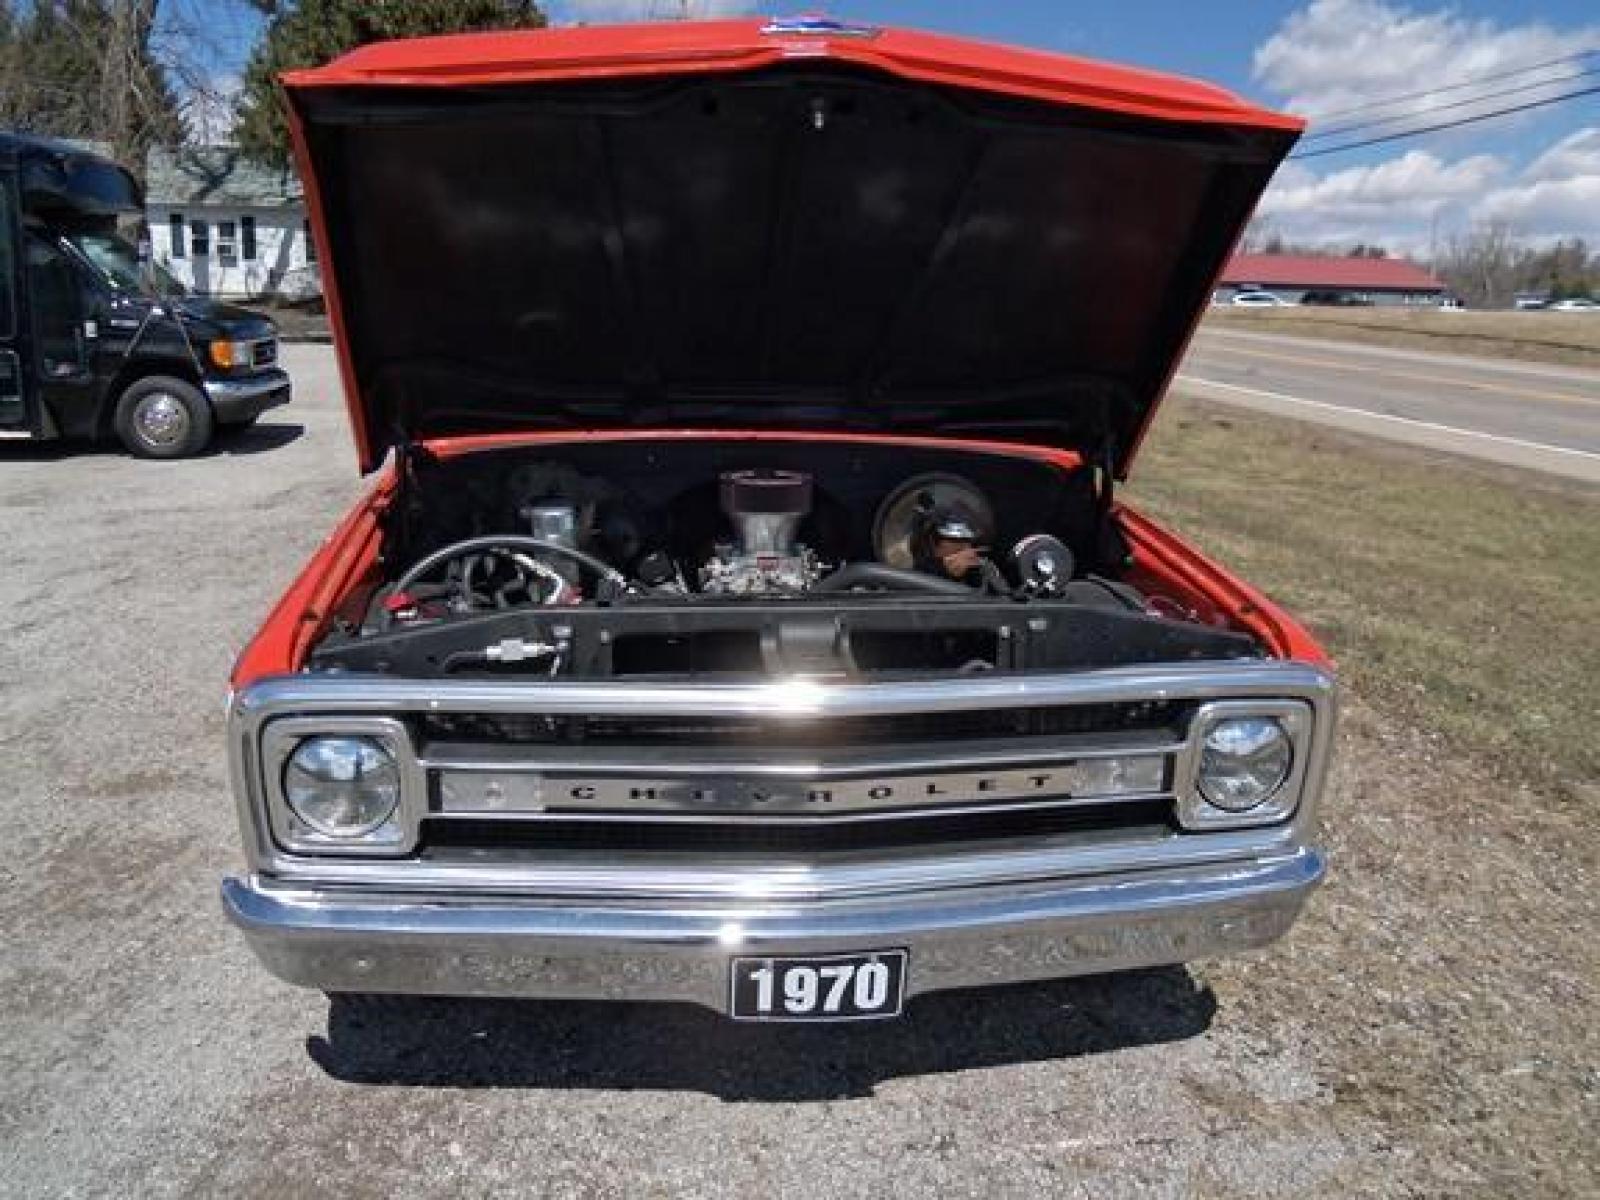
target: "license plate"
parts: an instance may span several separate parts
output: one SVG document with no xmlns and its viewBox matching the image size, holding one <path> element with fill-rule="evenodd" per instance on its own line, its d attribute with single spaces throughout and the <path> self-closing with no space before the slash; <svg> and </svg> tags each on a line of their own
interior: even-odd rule
<svg viewBox="0 0 1600 1200">
<path fill-rule="evenodd" d="M 801 957 L 734 958 L 731 976 L 731 1015 L 738 1020 L 763 1021 L 840 1021 L 888 1018 L 901 1014 L 907 953 L 901 949 L 857 954 Z"/>
</svg>

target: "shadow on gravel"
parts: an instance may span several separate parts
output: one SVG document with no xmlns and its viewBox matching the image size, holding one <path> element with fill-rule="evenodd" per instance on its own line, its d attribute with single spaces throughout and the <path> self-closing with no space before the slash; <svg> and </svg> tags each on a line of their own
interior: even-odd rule
<svg viewBox="0 0 1600 1200">
<path fill-rule="evenodd" d="M 72 458 L 100 455 L 125 454 L 121 447 L 112 442 L 98 442 L 76 439 L 64 439 L 43 442 L 23 441 L 0 441 L 0 462 L 51 462 Z"/>
<path fill-rule="evenodd" d="M 281 448 L 305 436 L 305 426 L 297 423 L 258 423 L 241 428 L 219 427 L 211 445 L 199 454 L 200 458 L 257 454 Z M 84 439 L 68 439 L 45 442 L 0 442 L 0 463 L 12 461 L 50 462 L 68 459 L 99 456 L 132 459 L 131 455 L 116 441 L 108 438 L 96 441 Z"/>
<path fill-rule="evenodd" d="M 993 1066 L 1055 1060 L 1186 1039 L 1207 1030 L 1216 1010 L 1215 996 L 1180 966 L 1057 982 L 931 995 L 915 1000 L 899 1021 L 818 1027 L 738 1024 L 693 1006 L 330 995 L 327 1036 L 307 1039 L 308 1054 L 329 1076 L 342 1081 L 378 1085 L 567 1089 L 693 1091 L 736 1102 L 816 1101 L 870 1095 L 882 1081 Z"/>
<path fill-rule="evenodd" d="M 258 423 L 239 429 L 221 428 L 208 454 L 216 455 L 246 455 L 270 451 L 292 443 L 304 435 L 306 427 L 297 423 Z"/>
</svg>

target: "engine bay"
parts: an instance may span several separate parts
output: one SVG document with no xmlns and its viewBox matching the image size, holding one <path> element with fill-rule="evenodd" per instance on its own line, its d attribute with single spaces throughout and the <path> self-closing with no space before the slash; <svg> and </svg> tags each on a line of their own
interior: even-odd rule
<svg viewBox="0 0 1600 1200">
<path fill-rule="evenodd" d="M 380 672 L 415 677 L 844 677 L 1085 667 L 1256 656 L 1255 640 L 1132 586 L 1126 577 L 1130 557 L 1095 471 L 1017 455 L 913 444 L 700 438 L 643 442 L 619 437 L 544 449 L 520 447 L 438 458 L 407 455 L 384 524 L 378 576 L 351 598 L 312 654 L 311 669 Z"/>
</svg>

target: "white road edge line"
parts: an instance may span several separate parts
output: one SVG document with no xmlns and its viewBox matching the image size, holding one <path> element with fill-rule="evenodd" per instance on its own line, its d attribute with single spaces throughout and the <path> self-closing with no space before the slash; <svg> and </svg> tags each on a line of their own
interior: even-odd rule
<svg viewBox="0 0 1600 1200">
<path fill-rule="evenodd" d="M 1374 345 L 1349 340 L 1218 328 L 1201 329 L 1196 336 L 1196 348 L 1203 350 L 1202 339 L 1212 337 L 1222 339 L 1235 338 L 1259 345 L 1276 345 L 1280 348 L 1313 351 L 1335 350 L 1344 355 L 1364 356 L 1387 361 L 1503 374 L 1512 377 L 1533 377 L 1583 386 L 1600 379 L 1600 371 L 1589 368 L 1519 360 L 1506 360 L 1453 353 L 1446 347 L 1426 350 Z M 1226 347 L 1218 346 L 1220 352 L 1226 353 Z"/>
<path fill-rule="evenodd" d="M 1527 449 L 1600 461 L 1600 453 L 1482 432 L 1439 423 L 1375 412 L 1367 409 L 1305 399 L 1277 392 L 1205 379 L 1181 373 L 1175 376 L 1175 381 L 1265 398 L 1284 404 L 1346 414 L 1364 419 L 1395 424 Z"/>
</svg>

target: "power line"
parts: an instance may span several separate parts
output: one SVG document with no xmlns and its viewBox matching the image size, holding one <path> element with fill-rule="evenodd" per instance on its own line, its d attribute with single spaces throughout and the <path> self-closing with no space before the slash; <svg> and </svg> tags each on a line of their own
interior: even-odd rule
<svg viewBox="0 0 1600 1200">
<path fill-rule="evenodd" d="M 1560 84 L 1600 75 L 1600 64 L 1585 70 L 1512 87 L 1493 90 L 1450 103 L 1432 106 L 1412 112 L 1354 122 L 1317 131 L 1307 135 L 1302 141 L 1307 142 L 1360 132 L 1382 126 L 1430 117 L 1434 114 L 1474 106 L 1497 98 L 1555 87 Z"/>
<path fill-rule="evenodd" d="M 1292 160 L 1306 159 L 1354 150 L 1430 133 L 1439 132 L 1543 107 L 1593 94 L 1600 93 L 1600 84 L 1558 96 L 1545 98 L 1432 125 L 1329 147 L 1320 147 L 1287 156 Z"/>
<path fill-rule="evenodd" d="M 1600 54 L 1600 46 L 1591 48 L 1564 56 L 1480 76 L 1454 84 L 1432 87 L 1395 95 L 1351 107 L 1309 115 L 1308 120 L 1318 122 L 1352 115 L 1410 100 L 1457 91 L 1551 67 L 1567 64 Z"/>
</svg>

